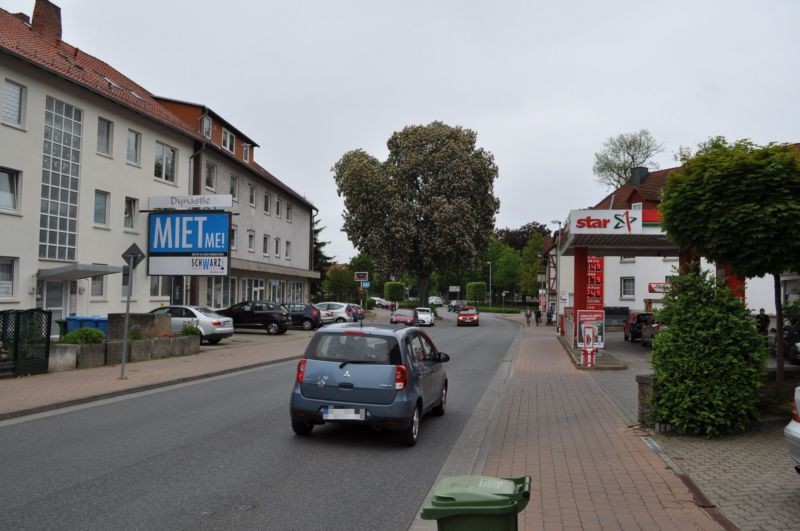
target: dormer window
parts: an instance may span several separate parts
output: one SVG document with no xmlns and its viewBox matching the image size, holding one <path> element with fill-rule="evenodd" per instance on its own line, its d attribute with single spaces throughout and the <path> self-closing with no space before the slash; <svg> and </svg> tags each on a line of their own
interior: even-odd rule
<svg viewBox="0 0 800 531">
<path fill-rule="evenodd" d="M 211 117 L 206 115 L 207 116 L 203 116 L 202 125 L 202 133 L 205 138 L 210 139 L 212 135 L 212 121 Z"/>
<path fill-rule="evenodd" d="M 233 153 L 235 149 L 235 138 L 233 134 L 228 130 L 223 128 L 222 133 L 222 144 L 223 148 Z"/>
<path fill-rule="evenodd" d="M 250 156 L 250 145 L 246 144 L 244 144 L 242 150 L 243 148 L 242 154 L 242 158 L 245 163 L 249 162 Z"/>
</svg>

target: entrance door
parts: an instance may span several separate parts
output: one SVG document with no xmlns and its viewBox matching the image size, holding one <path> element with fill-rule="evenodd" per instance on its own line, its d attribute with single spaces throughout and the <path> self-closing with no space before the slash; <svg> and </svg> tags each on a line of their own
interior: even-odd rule
<svg viewBox="0 0 800 531">
<path fill-rule="evenodd" d="M 58 330 L 58 326 L 55 322 L 64 318 L 64 282 L 52 282 L 44 281 L 43 302 L 43 309 L 51 312 L 51 334 Z"/>
</svg>

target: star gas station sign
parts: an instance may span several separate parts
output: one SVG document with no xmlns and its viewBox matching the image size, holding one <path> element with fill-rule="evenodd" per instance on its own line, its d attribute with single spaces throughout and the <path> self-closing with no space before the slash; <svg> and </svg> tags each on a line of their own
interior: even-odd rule
<svg viewBox="0 0 800 531">
<path fill-rule="evenodd" d="M 575 210 L 570 213 L 570 219 L 569 232 L 576 234 L 610 234 L 642 234 L 642 210 Z"/>
</svg>

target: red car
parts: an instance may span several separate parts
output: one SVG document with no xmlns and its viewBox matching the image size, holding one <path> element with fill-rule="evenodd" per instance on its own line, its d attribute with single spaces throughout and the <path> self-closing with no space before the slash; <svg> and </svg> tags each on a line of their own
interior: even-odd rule
<svg viewBox="0 0 800 531">
<path fill-rule="evenodd" d="M 403 324 L 409 326 L 416 326 L 418 323 L 417 313 L 416 310 L 404 309 L 398 309 L 391 315 L 390 320 L 390 324 Z"/>
<path fill-rule="evenodd" d="M 467 325 L 472 326 L 479 326 L 479 315 L 475 309 L 470 307 L 463 307 L 460 312 L 457 319 L 457 326 Z"/>
</svg>

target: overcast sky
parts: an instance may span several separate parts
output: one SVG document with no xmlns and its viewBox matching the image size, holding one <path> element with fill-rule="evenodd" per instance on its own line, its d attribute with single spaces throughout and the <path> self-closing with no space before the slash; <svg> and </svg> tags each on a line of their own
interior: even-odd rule
<svg viewBox="0 0 800 531">
<path fill-rule="evenodd" d="M 691 146 L 715 134 L 763 142 L 800 142 L 800 69 L 798 64 L 800 0 L 525 1 L 347 0 L 311 1 L 166 1 L 60 0 L 64 40 L 105 61 L 157 95 L 206 104 L 260 144 L 255 159 L 318 207 L 328 251 L 343 263 L 356 253 L 341 230 L 343 203 L 337 196 L 330 168 L 347 151 L 359 147 L 384 160 L 388 136 L 407 125 L 438 120 L 476 130 L 479 145 L 495 154 L 500 173 L 494 189 L 502 204 L 495 225 L 503 228 L 566 218 L 570 210 L 596 204 L 608 191 L 592 175 L 593 156 L 607 137 L 646 128 L 665 146 L 657 161 L 662 168 L 671 167 L 680 146 Z M 0 0 L 0 8 L 32 14 L 34 0 Z"/>
</svg>

